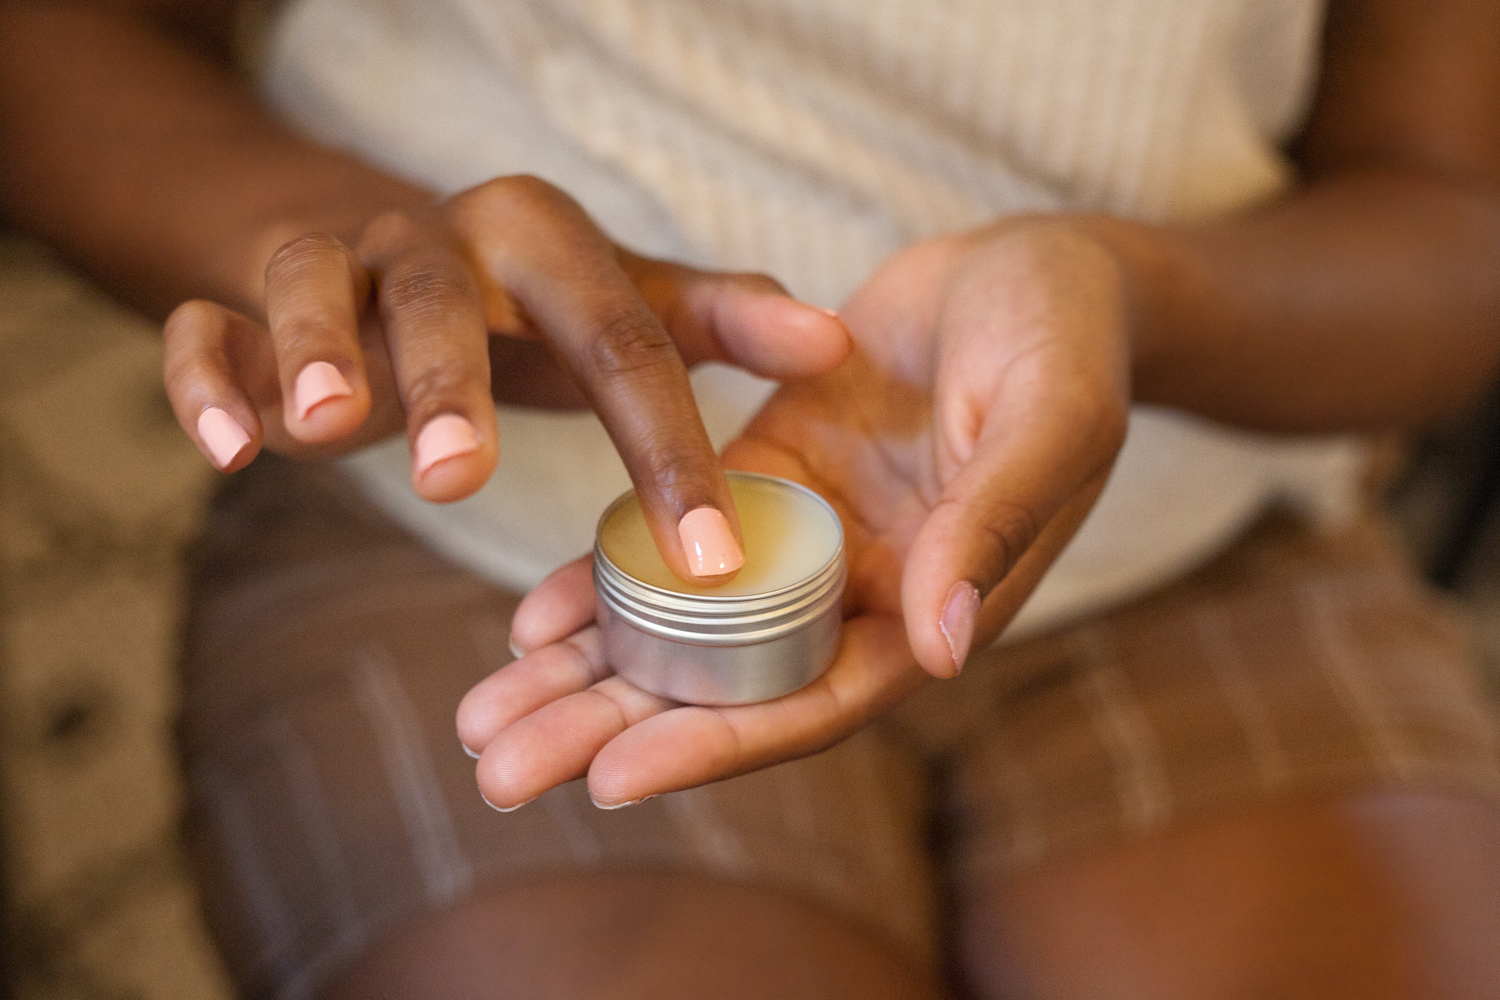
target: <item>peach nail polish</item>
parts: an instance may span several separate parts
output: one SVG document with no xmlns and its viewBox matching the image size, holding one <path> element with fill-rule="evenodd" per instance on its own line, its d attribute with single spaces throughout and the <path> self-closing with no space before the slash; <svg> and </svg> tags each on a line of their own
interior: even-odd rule
<svg viewBox="0 0 1500 1000">
<path fill-rule="evenodd" d="M 449 413 L 434 417 L 420 430 L 415 447 L 417 474 L 421 476 L 434 465 L 445 460 L 475 451 L 478 447 L 478 437 L 473 425 L 465 418 L 457 414 Z"/>
<path fill-rule="evenodd" d="M 705 506 L 691 511 L 682 518 L 679 524 L 679 535 L 686 554 L 689 570 L 698 577 L 715 576 L 736 571 L 744 565 L 745 557 L 723 514 L 713 507 Z"/>
<path fill-rule="evenodd" d="M 294 399 L 298 419 L 303 420 L 316 407 L 329 400 L 353 395 L 353 391 L 340 371 L 330 362 L 318 361 L 307 365 L 298 375 L 295 386 Z"/>
<path fill-rule="evenodd" d="M 250 442 L 250 436 L 238 422 L 225 411 L 216 407 L 209 407 L 201 412 L 196 425 L 199 436 L 209 450 L 216 466 L 221 470 L 227 467 Z"/>
<path fill-rule="evenodd" d="M 961 671 L 968 655 L 973 636 L 977 614 L 981 601 L 977 588 L 970 581 L 962 580 L 953 585 L 946 598 L 939 622 L 939 627 L 948 643 L 955 667 L 955 672 Z"/>
</svg>

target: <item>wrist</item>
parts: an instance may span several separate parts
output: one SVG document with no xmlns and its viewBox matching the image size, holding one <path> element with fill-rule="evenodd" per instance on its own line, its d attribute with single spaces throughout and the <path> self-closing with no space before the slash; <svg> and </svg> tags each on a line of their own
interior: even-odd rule
<svg viewBox="0 0 1500 1000">
<path fill-rule="evenodd" d="M 1186 265 L 1190 258 L 1178 252 L 1177 239 L 1168 228 L 1105 215 L 1076 216 L 1076 226 L 1100 245 L 1116 264 L 1123 298 L 1133 400 L 1166 404 L 1169 400 L 1170 369 L 1181 355 L 1174 340 L 1173 303 L 1192 287 L 1193 280 Z"/>
</svg>

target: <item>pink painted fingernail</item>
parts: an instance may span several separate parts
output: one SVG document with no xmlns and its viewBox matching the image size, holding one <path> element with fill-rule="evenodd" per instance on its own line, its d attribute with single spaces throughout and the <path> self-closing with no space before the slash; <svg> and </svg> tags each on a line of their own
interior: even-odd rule
<svg viewBox="0 0 1500 1000">
<path fill-rule="evenodd" d="M 312 410 L 323 403 L 335 398 L 353 396 L 353 391 L 340 371 L 330 362 L 318 361 L 309 364 L 299 373 L 295 385 L 294 398 L 298 419 L 303 421 Z"/>
<path fill-rule="evenodd" d="M 682 518 L 679 524 L 679 536 L 685 550 L 690 571 L 698 577 L 716 576 L 736 571 L 744 565 L 744 553 L 735 538 L 723 513 L 713 507 L 705 506 L 691 511 Z"/>
<path fill-rule="evenodd" d="M 240 424 L 224 410 L 210 406 L 201 412 L 196 425 L 200 437 L 209 450 L 217 467 L 222 470 L 227 467 L 250 442 L 250 436 Z"/>
<path fill-rule="evenodd" d="M 427 470 L 437 463 L 478 450 L 479 444 L 477 434 L 472 424 L 465 418 L 457 414 L 440 414 L 427 422 L 418 435 L 415 449 L 418 476 L 424 475 Z"/>
<path fill-rule="evenodd" d="M 962 580 L 953 585 L 947 595 L 940 619 L 939 626 L 949 646 L 956 673 L 962 670 L 970 648 L 981 599 L 977 589 L 970 581 Z"/>
</svg>

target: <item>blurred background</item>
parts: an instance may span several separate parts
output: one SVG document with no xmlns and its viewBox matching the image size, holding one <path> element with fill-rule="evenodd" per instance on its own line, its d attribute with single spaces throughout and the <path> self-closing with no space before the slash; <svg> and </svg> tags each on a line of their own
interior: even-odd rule
<svg viewBox="0 0 1500 1000">
<path fill-rule="evenodd" d="M 161 387 L 158 330 L 74 276 L 39 245 L 0 230 L 0 858 L 2 864 L 0 1000 L 170 998 L 228 999 L 230 993 L 198 917 L 192 884 L 175 844 L 179 786 L 172 749 L 176 645 L 183 595 L 183 563 L 216 477 L 175 424 Z M 1444 578 L 1476 618 L 1492 691 L 1500 698 L 1500 517 L 1489 517 L 1487 497 L 1500 483 L 1500 408 L 1490 408 L 1423 441 L 1408 443 L 1389 475 L 1389 500 L 1418 562 Z"/>
</svg>

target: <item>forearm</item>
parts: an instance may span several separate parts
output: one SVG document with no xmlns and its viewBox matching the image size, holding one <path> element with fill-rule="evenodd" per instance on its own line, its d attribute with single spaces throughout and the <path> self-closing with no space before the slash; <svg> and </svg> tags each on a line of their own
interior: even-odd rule
<svg viewBox="0 0 1500 1000">
<path fill-rule="evenodd" d="M 1086 222 L 1120 259 L 1131 298 L 1135 353 L 1134 390 L 1137 400 L 1183 409 L 1242 426 L 1282 432 L 1407 427 L 1437 420 L 1470 404 L 1500 372 L 1500 192 L 1398 170 L 1343 174 L 1318 181 L 1275 205 L 1242 218 L 1200 227 L 1157 227 L 1105 219 Z"/>
<path fill-rule="evenodd" d="M 382 208 L 426 201 L 425 191 L 295 136 L 266 113 L 210 44 L 196 43 L 136 9 L 77 3 L 0 3 L 0 149 L 0 212 L 47 239 L 101 282 L 139 307 L 162 314 L 187 297 L 206 297 L 258 314 L 265 261 L 281 242 L 311 230 L 350 236 Z"/>
</svg>

